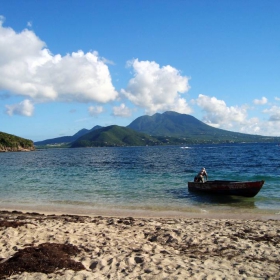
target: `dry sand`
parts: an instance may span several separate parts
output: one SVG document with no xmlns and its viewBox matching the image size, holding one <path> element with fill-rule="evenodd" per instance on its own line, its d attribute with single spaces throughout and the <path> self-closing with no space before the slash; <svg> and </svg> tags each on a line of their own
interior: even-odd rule
<svg viewBox="0 0 280 280">
<path fill-rule="evenodd" d="M 47 215 L 31 213 L 0 211 L 0 279 L 172 279 L 280 279 L 280 220 L 274 220 L 208 219 L 198 218 L 148 218 L 116 217 L 61 215 Z"/>
</svg>

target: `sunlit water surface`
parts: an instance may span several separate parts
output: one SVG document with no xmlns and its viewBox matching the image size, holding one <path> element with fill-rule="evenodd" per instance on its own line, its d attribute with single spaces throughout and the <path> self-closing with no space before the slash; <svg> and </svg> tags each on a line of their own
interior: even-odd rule
<svg viewBox="0 0 280 280">
<path fill-rule="evenodd" d="M 34 152 L 8 153 L 0 153 L 0 203 L 2 207 L 32 208 L 36 210 L 40 207 L 51 210 L 65 208 L 75 210 L 82 209 L 86 212 L 93 213 L 97 209 L 135 211 L 154 211 L 158 212 L 167 211 L 176 211 L 183 213 L 266 213 L 280 215 L 280 165 L 279 160 L 280 146 L 273 144 L 229 144 L 227 145 L 192 145 L 185 147 L 174 146 L 154 147 L 98 148 L 58 149 L 39 150 Z M 187 187 L 187 182 L 192 180 L 201 167 L 205 167 L 211 180 L 221 179 L 236 180 L 265 180 L 265 184 L 257 196 L 253 198 L 227 197 L 219 197 L 189 193 Z"/>
</svg>

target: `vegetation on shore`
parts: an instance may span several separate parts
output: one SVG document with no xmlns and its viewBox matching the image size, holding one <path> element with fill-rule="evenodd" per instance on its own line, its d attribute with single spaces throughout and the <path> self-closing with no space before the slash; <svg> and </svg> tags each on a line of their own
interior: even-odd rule
<svg viewBox="0 0 280 280">
<path fill-rule="evenodd" d="M 125 127 L 114 125 L 106 127 L 96 126 L 90 130 L 82 129 L 72 136 L 67 136 L 35 142 L 36 146 L 42 148 L 82 147 L 97 147 L 136 146 L 173 145 L 206 144 L 239 143 L 280 143 L 280 137 L 272 137 L 234 132 L 229 131 L 212 127 L 202 122 L 190 115 L 169 111 L 162 114 L 157 113 L 152 116 L 142 116 L 136 119 L 129 125 Z"/>
<path fill-rule="evenodd" d="M 2 132 L 0 132 L 0 152 L 17 151 L 30 151 L 35 150 L 35 147 L 33 141 L 13 135 Z"/>
<path fill-rule="evenodd" d="M 71 147 L 95 147 L 128 146 L 144 146 L 148 145 L 150 146 L 162 144 L 157 139 L 146 134 L 138 132 L 128 128 L 115 125 L 111 126 L 105 127 L 88 133 L 72 143 Z"/>
</svg>

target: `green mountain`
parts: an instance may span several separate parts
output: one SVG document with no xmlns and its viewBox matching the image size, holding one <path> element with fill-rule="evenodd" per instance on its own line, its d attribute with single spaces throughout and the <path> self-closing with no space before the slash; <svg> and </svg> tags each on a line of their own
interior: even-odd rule
<svg viewBox="0 0 280 280">
<path fill-rule="evenodd" d="M 244 142 L 279 142 L 280 137 L 270 137 L 233 132 L 221 129 L 219 129 L 209 126 L 190 115 L 168 111 L 162 114 L 157 113 L 152 116 L 142 116 L 136 119 L 129 125 L 127 127 L 139 132 L 150 134 L 148 135 L 156 136 L 177 137 L 189 143 L 220 143 L 233 142 L 237 143 Z"/>
<path fill-rule="evenodd" d="M 277 142 L 280 143 L 280 137 L 270 137 L 233 132 L 209 126 L 190 115 L 168 111 L 162 114 L 158 113 L 152 116 L 142 116 L 136 119 L 130 124 L 126 128 L 115 125 L 106 127 L 95 126 L 91 130 L 83 129 L 72 136 L 68 136 L 45 140 L 39 142 L 35 142 L 35 146 L 49 145 L 53 147 L 57 146 L 78 147 L 113 146 L 132 146 L 155 145 L 179 145 L 190 144 L 223 143 Z"/>
<path fill-rule="evenodd" d="M 34 144 L 33 141 L 26 139 L 13 135 L 2 132 L 0 132 L 0 152 L 17 151 L 30 151 L 35 150 Z"/>
<path fill-rule="evenodd" d="M 55 146 L 67 145 L 73 142 L 79 138 L 80 137 L 94 130 L 101 128 L 101 126 L 97 126 L 99 125 L 95 126 L 90 130 L 86 129 L 85 128 L 80 130 L 72 136 L 66 136 L 49 139 L 41 141 L 34 142 L 35 145 L 38 146 L 46 146 L 50 145 Z"/>
<path fill-rule="evenodd" d="M 174 112 L 169 111 L 162 114 L 157 113 L 152 116 L 143 116 L 139 117 L 126 127 L 128 127 L 137 131 L 147 133 L 152 135 L 165 136 L 173 136 L 178 137 L 185 136 L 191 132 L 192 134 L 199 135 L 207 131 L 212 131 L 212 127 L 210 127 L 197 119 L 191 115 L 181 114 Z"/>
<path fill-rule="evenodd" d="M 153 145 L 157 145 L 162 144 L 155 138 L 150 136 L 143 133 L 137 132 L 133 130 L 128 128 L 115 125 L 106 127 L 96 130 L 92 131 L 81 137 L 72 143 L 71 147 L 101 147 L 124 146 L 138 146 Z"/>
</svg>

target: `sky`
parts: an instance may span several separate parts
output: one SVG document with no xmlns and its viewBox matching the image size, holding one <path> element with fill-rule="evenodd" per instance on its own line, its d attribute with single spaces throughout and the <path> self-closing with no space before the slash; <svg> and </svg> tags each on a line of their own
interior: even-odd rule
<svg viewBox="0 0 280 280">
<path fill-rule="evenodd" d="M 23 1 L 11 0 L 0 0 L 0 131 L 37 141 L 63 136 L 69 136 L 84 128 L 90 129 L 96 125 L 105 126 L 116 124 L 126 126 L 140 116 L 173 111 L 191 115 L 211 126 L 237 132 L 280 137 L 280 0 L 274 0 L 117 0 L 50 0 L 46 1 L 30 0 Z"/>
</svg>

